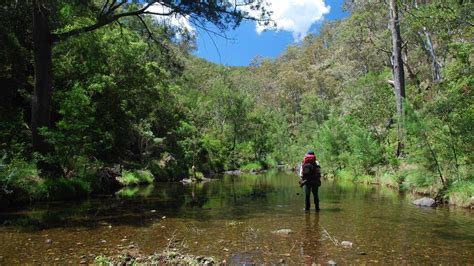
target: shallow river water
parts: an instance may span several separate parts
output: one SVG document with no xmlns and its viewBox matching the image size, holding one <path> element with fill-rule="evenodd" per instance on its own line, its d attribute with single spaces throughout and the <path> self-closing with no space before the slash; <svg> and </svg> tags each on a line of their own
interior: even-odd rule
<svg viewBox="0 0 474 266">
<path fill-rule="evenodd" d="M 474 264 L 474 211 L 442 207 L 436 208 L 422 208 L 411 205 L 411 197 L 379 186 L 370 186 L 339 182 L 324 182 L 320 189 L 321 211 L 305 213 L 303 209 L 303 195 L 294 174 L 270 172 L 260 175 L 225 176 L 217 180 L 201 184 L 161 183 L 144 187 L 128 188 L 113 196 L 91 199 L 86 201 L 42 203 L 19 209 L 2 209 L 0 213 L 0 265 L 8 265 L 12 263 L 93 263 L 93 257 L 99 255 L 116 255 L 125 250 L 146 254 L 151 254 L 171 247 L 177 248 L 180 252 L 214 257 L 232 264 L 253 263 L 326 263 L 331 260 L 339 264 L 358 263 L 387 263 Z M 344 241 L 353 242 L 352 247 L 345 248 L 335 244 Z M 290 233 L 274 233 L 281 229 L 290 229 Z"/>
</svg>

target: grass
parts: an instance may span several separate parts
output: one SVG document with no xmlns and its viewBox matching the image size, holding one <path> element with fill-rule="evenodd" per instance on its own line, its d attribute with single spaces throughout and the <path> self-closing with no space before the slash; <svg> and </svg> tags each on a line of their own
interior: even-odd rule
<svg viewBox="0 0 474 266">
<path fill-rule="evenodd" d="M 263 166 L 259 163 L 258 162 L 255 162 L 251 163 L 245 164 L 240 167 L 240 170 L 244 172 L 248 172 L 259 171 L 263 170 Z"/>
<path fill-rule="evenodd" d="M 460 181 L 455 181 L 449 186 L 448 190 L 447 195 L 449 199 L 449 204 L 455 205 L 463 207 L 473 207 L 472 205 L 471 198 L 474 197 L 474 180 L 458 180 Z"/>
<path fill-rule="evenodd" d="M 123 171 L 122 175 L 119 179 L 118 177 L 120 183 L 127 186 L 132 185 L 147 184 L 146 183 L 150 184 L 154 182 L 154 178 L 151 172 L 147 170 L 139 170 L 137 171 Z"/>
<path fill-rule="evenodd" d="M 44 185 L 44 180 L 39 177 L 38 172 L 34 163 L 16 159 L 7 164 L 2 157 L 0 160 L 0 201 L 20 201 L 22 202 L 45 198 L 46 192 Z"/>
<path fill-rule="evenodd" d="M 381 185 L 393 188 L 400 189 L 399 181 L 400 181 L 396 174 L 395 174 L 391 172 L 384 172 L 379 178 L 379 182 Z"/>
<path fill-rule="evenodd" d="M 356 183 L 371 184 L 378 183 L 375 177 L 370 175 L 363 175 L 365 174 L 360 175 L 356 175 L 349 169 L 344 169 L 337 171 L 336 176 L 338 180 L 346 181 L 350 181 Z"/>
</svg>

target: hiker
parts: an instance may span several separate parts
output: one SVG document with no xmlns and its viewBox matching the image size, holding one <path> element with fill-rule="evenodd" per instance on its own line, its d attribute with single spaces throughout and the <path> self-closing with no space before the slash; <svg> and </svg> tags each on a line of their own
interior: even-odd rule
<svg viewBox="0 0 474 266">
<path fill-rule="evenodd" d="M 300 178 L 300 186 L 304 187 L 305 197 L 305 211 L 310 211 L 310 197 L 312 191 L 314 198 L 315 210 L 318 211 L 320 210 L 319 205 L 318 189 L 321 184 L 321 175 L 319 162 L 317 161 L 315 156 L 314 151 L 310 150 L 305 155 L 301 165 L 299 174 Z"/>
</svg>

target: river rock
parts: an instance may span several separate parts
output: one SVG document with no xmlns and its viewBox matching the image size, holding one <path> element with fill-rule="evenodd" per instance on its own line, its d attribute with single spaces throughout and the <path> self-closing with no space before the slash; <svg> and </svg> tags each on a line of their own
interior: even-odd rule
<svg viewBox="0 0 474 266">
<path fill-rule="evenodd" d="M 346 248 L 351 248 L 353 244 L 352 242 L 348 241 L 343 241 L 339 244 L 343 247 Z"/>
<path fill-rule="evenodd" d="M 241 170 L 228 170 L 230 171 L 226 171 L 223 173 L 230 175 L 240 175 L 242 174 Z"/>
<path fill-rule="evenodd" d="M 418 206 L 428 207 L 432 207 L 436 204 L 434 199 L 425 197 L 418 199 L 413 201 L 412 203 Z"/>
<path fill-rule="evenodd" d="M 278 230 L 272 231 L 272 233 L 277 234 L 284 235 L 288 235 L 294 232 L 290 229 L 280 229 Z"/>
</svg>

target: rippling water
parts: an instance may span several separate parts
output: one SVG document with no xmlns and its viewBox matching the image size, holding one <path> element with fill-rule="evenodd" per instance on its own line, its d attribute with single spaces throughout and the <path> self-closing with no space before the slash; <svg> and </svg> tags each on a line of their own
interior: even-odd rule
<svg viewBox="0 0 474 266">
<path fill-rule="evenodd" d="M 304 213 L 302 190 L 298 187 L 296 175 L 270 172 L 262 175 L 225 176 L 220 179 L 203 184 L 159 183 L 145 187 L 125 189 L 113 196 L 78 202 L 59 202 L 36 204 L 26 208 L 0 211 L 0 264 L 39 262 L 78 263 L 82 261 L 92 262 L 95 255 L 116 255 L 125 250 L 132 250 L 144 254 L 151 254 L 172 245 L 182 251 L 197 255 L 213 256 L 231 263 L 279 263 L 325 263 L 332 259 L 338 263 L 429 263 L 474 264 L 474 212 L 462 209 L 434 208 L 420 208 L 410 204 L 411 198 L 382 187 L 326 182 L 320 187 L 321 212 Z M 344 248 L 334 244 L 342 241 L 353 242 L 352 248 Z M 278 234 L 274 232 L 281 229 L 291 229 L 290 234 Z"/>
</svg>

